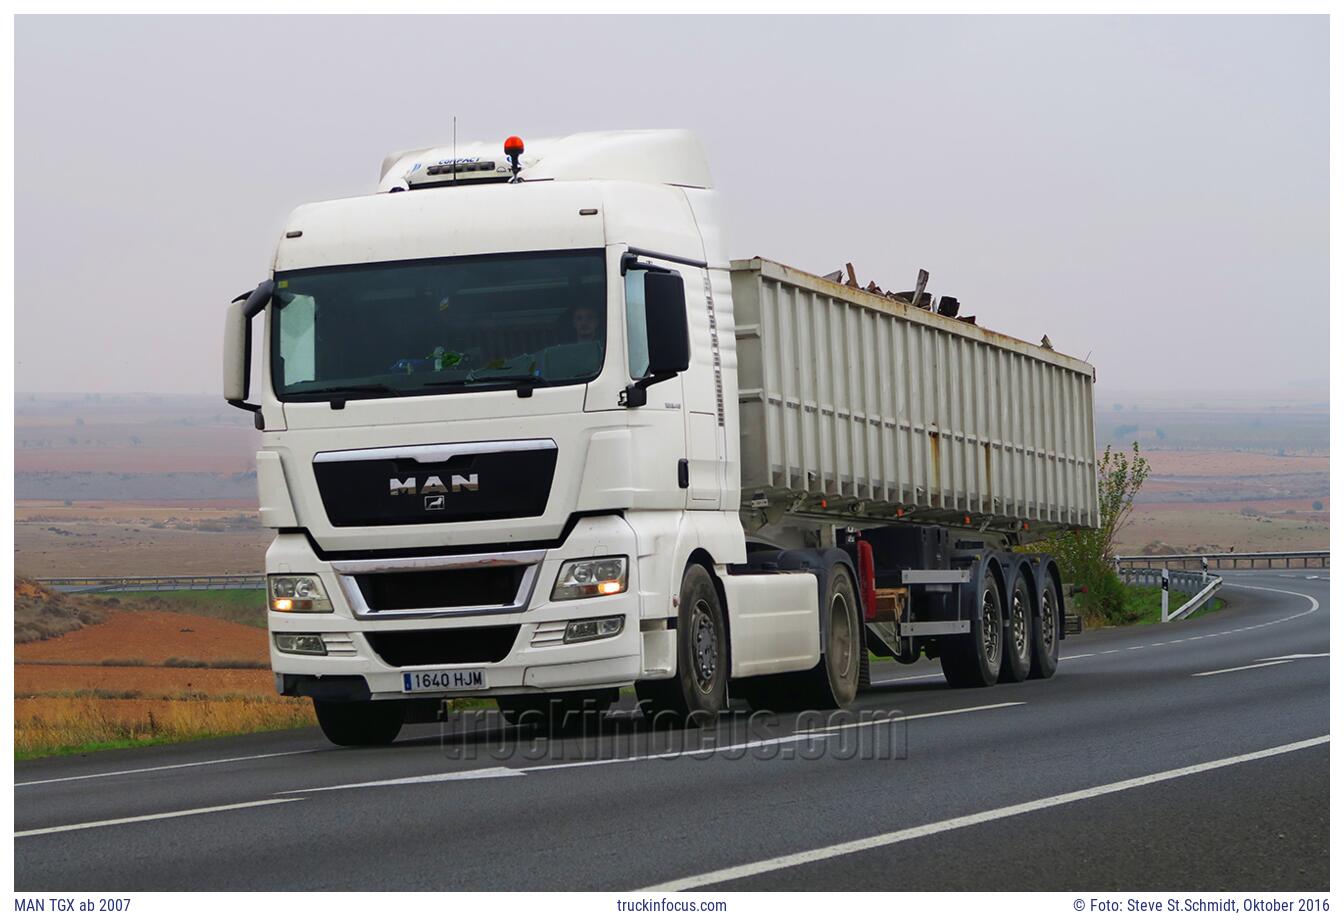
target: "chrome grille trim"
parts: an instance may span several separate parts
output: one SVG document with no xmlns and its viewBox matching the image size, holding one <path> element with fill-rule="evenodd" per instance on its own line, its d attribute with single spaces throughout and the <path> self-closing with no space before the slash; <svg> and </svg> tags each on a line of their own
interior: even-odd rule
<svg viewBox="0 0 1344 920">
<path fill-rule="evenodd" d="M 530 550 L 472 555 L 420 557 L 373 560 L 347 560 L 331 562 L 331 568 L 356 619 L 407 618 L 424 618 L 521 612 L 527 608 L 537 581 L 541 564 L 545 557 L 546 550 Z M 371 611 L 355 579 L 356 575 L 418 571 L 437 571 L 466 568 L 480 568 L 526 565 L 514 598 L 507 604 Z"/>
</svg>

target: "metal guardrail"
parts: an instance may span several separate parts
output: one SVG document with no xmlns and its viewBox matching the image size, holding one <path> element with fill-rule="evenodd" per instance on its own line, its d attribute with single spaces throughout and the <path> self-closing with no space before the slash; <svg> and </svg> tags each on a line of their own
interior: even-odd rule
<svg viewBox="0 0 1344 920">
<path fill-rule="evenodd" d="M 264 574 L 238 574 L 233 575 L 179 576 L 135 576 L 101 577 L 88 576 L 34 579 L 41 585 L 63 593 L 113 593 L 137 591 L 168 591 L 226 589 L 265 589 Z"/>
<path fill-rule="evenodd" d="M 1131 555 L 1114 557 L 1118 570 L 1139 567 L 1166 567 L 1170 570 L 1178 567 L 1182 570 L 1210 568 L 1223 569 L 1225 562 L 1230 562 L 1233 570 L 1243 567 L 1240 563 L 1245 562 L 1247 568 L 1274 568 L 1277 561 L 1283 561 L 1283 568 L 1329 568 L 1330 550 L 1324 550 L 1224 553 L 1194 553 L 1159 555 Z M 1293 561 L 1299 561 L 1300 565 L 1295 566 Z"/>
<path fill-rule="evenodd" d="M 1166 621 L 1183 619 L 1201 606 L 1211 607 L 1214 596 L 1223 583 L 1222 577 L 1211 577 L 1202 572 L 1167 570 L 1168 588 L 1191 596 L 1190 600 L 1167 616 Z M 1162 587 L 1163 569 L 1143 569 L 1131 568 L 1121 571 L 1121 579 L 1129 584 L 1141 586 Z"/>
</svg>

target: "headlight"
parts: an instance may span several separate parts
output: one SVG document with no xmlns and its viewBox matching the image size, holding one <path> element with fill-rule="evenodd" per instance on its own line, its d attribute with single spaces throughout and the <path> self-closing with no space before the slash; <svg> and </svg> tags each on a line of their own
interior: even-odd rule
<svg viewBox="0 0 1344 920">
<path fill-rule="evenodd" d="M 267 579 L 270 610 L 278 612 L 331 612 L 333 608 L 319 576 L 315 575 L 269 575 Z"/>
<path fill-rule="evenodd" d="M 627 589 L 627 557 L 602 557 L 589 559 L 567 560 L 561 565 L 550 599 L 556 601 L 619 594 Z"/>
</svg>

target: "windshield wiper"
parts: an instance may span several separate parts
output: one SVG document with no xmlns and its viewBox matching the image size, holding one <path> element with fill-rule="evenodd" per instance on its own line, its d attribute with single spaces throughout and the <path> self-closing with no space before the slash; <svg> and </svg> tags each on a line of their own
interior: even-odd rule
<svg viewBox="0 0 1344 920">
<path fill-rule="evenodd" d="M 538 383 L 543 379 L 533 374 L 523 373 L 504 373 L 485 376 L 477 376 L 474 372 L 466 377 L 464 382 L 471 383 L 505 382 L 516 383 Z"/>
<path fill-rule="evenodd" d="M 463 384 L 481 384 L 494 383 L 517 384 L 516 392 L 519 398 L 530 398 L 536 386 L 544 382 L 543 378 L 531 373 L 507 373 L 493 374 L 486 376 L 477 376 L 477 372 L 473 371 L 463 380 Z"/>
<path fill-rule="evenodd" d="M 377 383 L 367 383 L 325 387 L 303 390 L 291 391 L 290 396 L 300 396 L 317 395 L 330 400 L 330 405 L 333 410 L 343 410 L 349 397 L 356 397 L 366 394 L 380 394 L 392 396 L 406 395 L 400 391 L 385 384 Z"/>
<path fill-rule="evenodd" d="M 294 396 L 320 395 L 327 396 L 370 393 L 384 393 L 394 395 L 401 395 L 399 391 L 385 384 L 375 383 L 351 384 L 290 391 L 289 395 Z"/>
</svg>

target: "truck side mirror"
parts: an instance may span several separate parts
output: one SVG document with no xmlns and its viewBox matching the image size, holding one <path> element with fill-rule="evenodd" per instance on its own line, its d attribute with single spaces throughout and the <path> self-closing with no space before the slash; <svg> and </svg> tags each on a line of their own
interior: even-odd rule
<svg viewBox="0 0 1344 920">
<path fill-rule="evenodd" d="M 274 283 L 267 279 L 249 294 L 238 297 L 228 306 L 224 334 L 223 375 L 223 397 L 230 405 L 256 413 L 260 411 L 260 406 L 246 401 L 250 390 L 251 362 L 251 320 L 266 307 L 274 291 Z"/>
<path fill-rule="evenodd" d="M 655 384 L 671 379 L 688 368 L 690 359 L 689 332 L 687 322 L 684 283 L 679 274 L 662 270 L 645 270 L 643 281 L 644 315 L 644 335 L 647 345 L 647 374 L 623 390 L 621 396 L 621 406 L 636 408 L 647 404 L 647 389 Z"/>
<path fill-rule="evenodd" d="M 654 376 L 667 375 L 664 379 L 688 369 L 690 354 L 684 284 L 680 275 L 666 272 L 647 272 L 644 279 L 646 326 L 649 358 L 649 373 Z"/>
</svg>

